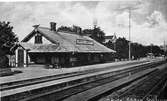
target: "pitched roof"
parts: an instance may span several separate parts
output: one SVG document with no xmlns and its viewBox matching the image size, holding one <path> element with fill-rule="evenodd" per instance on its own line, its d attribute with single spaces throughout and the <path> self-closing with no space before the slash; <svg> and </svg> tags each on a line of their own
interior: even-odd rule
<svg viewBox="0 0 167 101">
<path fill-rule="evenodd" d="M 82 52 L 86 53 L 91 52 L 95 53 L 116 52 L 113 50 L 108 48 L 92 39 L 90 37 L 77 34 L 74 34 L 70 33 L 70 34 L 67 32 L 60 32 L 52 31 L 48 28 L 43 27 L 39 27 L 35 29 L 47 39 L 54 44 L 48 45 L 41 45 L 37 44 L 39 45 L 32 44 L 36 47 L 45 47 L 45 48 L 40 48 L 34 49 L 34 47 L 31 51 L 33 50 L 34 52 L 41 51 L 64 52 Z M 23 43 L 25 39 L 27 41 L 29 35 L 23 40 Z M 57 44 L 57 49 L 53 48 L 55 44 L 56 46 Z M 49 48 L 47 48 L 51 50 L 47 50 L 45 49 L 46 47 L 50 47 Z M 32 34 L 31 32 L 30 34 Z"/>
</svg>

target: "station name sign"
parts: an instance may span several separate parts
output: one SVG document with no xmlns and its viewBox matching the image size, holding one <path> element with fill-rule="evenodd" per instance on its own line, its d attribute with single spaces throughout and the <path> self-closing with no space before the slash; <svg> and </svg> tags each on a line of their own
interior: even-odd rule
<svg viewBox="0 0 167 101">
<path fill-rule="evenodd" d="M 94 45 L 94 42 L 92 40 L 80 39 L 76 39 L 76 44 L 83 45 Z"/>
</svg>

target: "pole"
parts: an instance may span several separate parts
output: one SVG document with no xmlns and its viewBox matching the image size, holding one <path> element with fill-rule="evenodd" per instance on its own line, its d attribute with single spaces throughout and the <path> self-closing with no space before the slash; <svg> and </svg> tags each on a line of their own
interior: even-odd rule
<svg viewBox="0 0 167 101">
<path fill-rule="evenodd" d="M 116 52 L 116 34 L 114 32 L 114 49 Z"/>
<path fill-rule="evenodd" d="M 164 56 L 166 52 L 166 44 L 164 39 Z"/>
<path fill-rule="evenodd" d="M 129 60 L 131 60 L 131 9 L 129 7 Z"/>
</svg>

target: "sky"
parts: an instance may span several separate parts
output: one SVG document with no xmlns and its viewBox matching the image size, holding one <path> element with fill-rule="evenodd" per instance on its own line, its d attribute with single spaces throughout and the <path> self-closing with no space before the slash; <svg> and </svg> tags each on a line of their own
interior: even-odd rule
<svg viewBox="0 0 167 101">
<path fill-rule="evenodd" d="M 51 2 L 44 1 L 38 2 L 40 1 L 31 2 L 33 1 L 15 2 L 0 2 L 0 21 L 10 21 L 12 26 L 14 27 L 13 31 L 16 33 L 20 40 L 21 40 L 28 34 L 33 30 L 33 25 L 41 24 L 39 26 L 50 27 L 49 22 L 56 22 L 58 27 L 62 26 L 62 25 L 66 26 L 70 26 L 75 25 L 82 27 L 83 29 L 88 28 L 93 28 L 93 24 L 96 22 L 98 27 L 99 27 L 108 35 L 112 35 L 116 32 L 117 37 L 124 37 L 129 39 L 129 9 L 131 9 L 131 20 L 130 18 L 131 26 L 131 38 L 132 42 L 137 42 L 146 45 L 154 44 L 155 45 L 163 45 L 165 40 L 167 44 L 167 0 L 108 0 L 106 1 L 49 1 Z"/>
</svg>

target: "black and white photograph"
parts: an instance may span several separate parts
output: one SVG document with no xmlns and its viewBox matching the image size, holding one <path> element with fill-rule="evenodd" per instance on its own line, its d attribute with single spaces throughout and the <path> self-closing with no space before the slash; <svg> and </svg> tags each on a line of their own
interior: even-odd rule
<svg viewBox="0 0 167 101">
<path fill-rule="evenodd" d="M 0 101 L 167 101 L 167 0 L 38 0 L 0 0 Z"/>
</svg>

